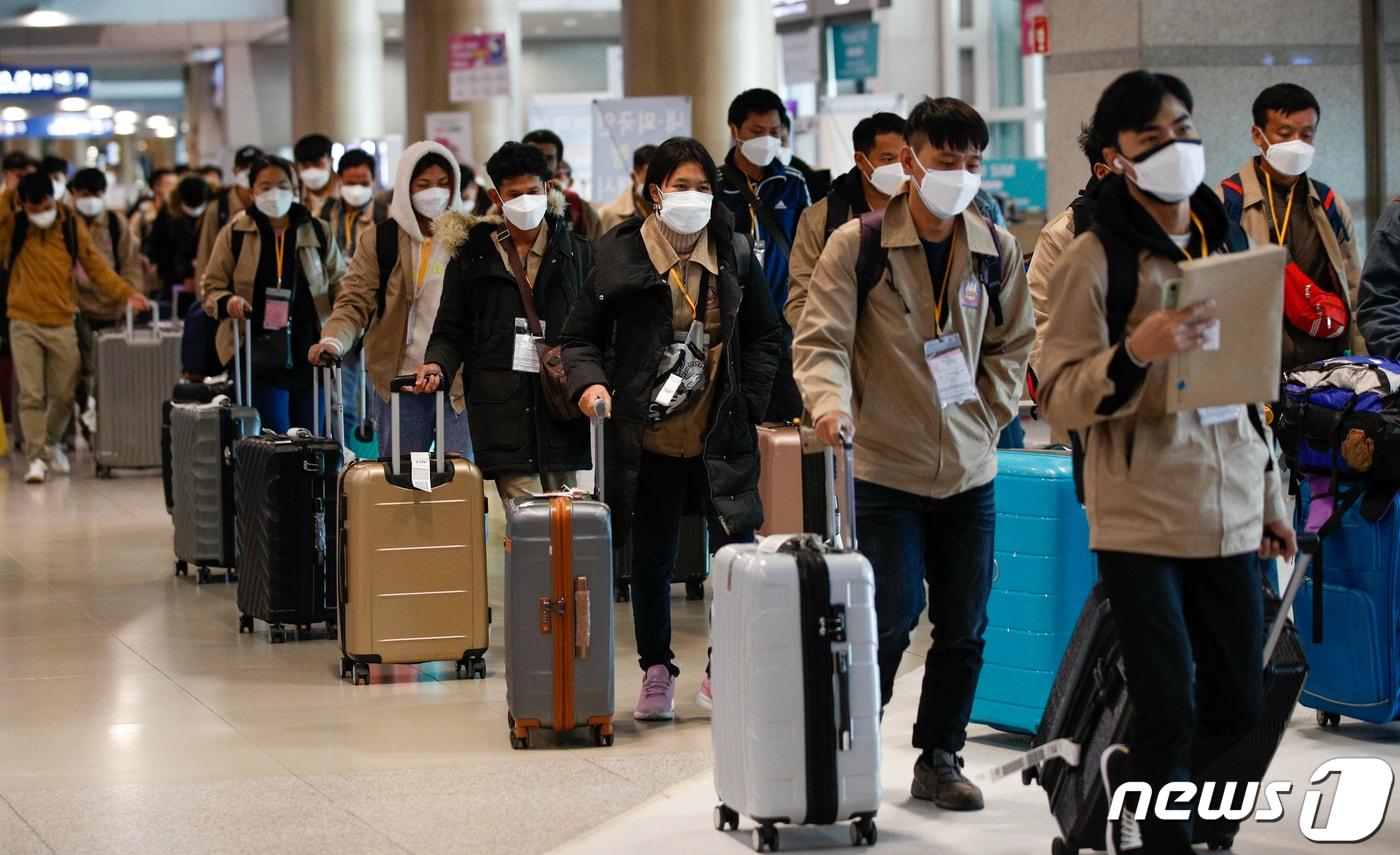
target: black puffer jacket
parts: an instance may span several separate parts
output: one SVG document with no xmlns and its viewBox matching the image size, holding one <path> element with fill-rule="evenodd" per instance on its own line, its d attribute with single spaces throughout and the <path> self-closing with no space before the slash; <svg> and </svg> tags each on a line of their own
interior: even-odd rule
<svg viewBox="0 0 1400 855">
<path fill-rule="evenodd" d="M 572 397 L 577 401 L 588 387 L 599 383 L 612 391 L 613 407 L 606 437 L 606 487 L 617 544 L 626 544 L 633 516 L 646 422 L 645 413 L 661 351 L 673 341 L 673 308 L 668 281 L 656 272 L 641 236 L 642 220 L 633 218 L 614 228 L 598 242 L 596 267 L 562 333 L 562 351 Z M 782 346 L 780 328 L 761 267 L 754 261 L 747 237 L 733 233 L 733 218 L 722 205 L 714 204 L 709 229 L 714 241 L 719 272 L 717 283 L 721 315 L 722 364 L 703 453 L 711 498 L 726 531 L 746 532 L 760 526 L 764 515 L 757 490 L 759 471 L 756 429 L 766 410 Z"/>
<path fill-rule="evenodd" d="M 588 420 L 558 421 L 549 415 L 542 401 L 539 374 L 512 371 L 516 319 L 526 317 L 516 281 L 501 258 L 492 236 L 504 226 L 495 219 L 476 223 L 446 268 L 440 307 L 423 362 L 441 365 L 449 386 L 460 367 L 476 463 L 488 479 L 504 473 L 572 471 L 591 467 Z M 549 239 L 534 287 L 535 306 L 549 343 L 556 343 L 593 262 L 589 242 L 571 233 L 564 220 L 551 214 L 545 221 Z"/>
</svg>

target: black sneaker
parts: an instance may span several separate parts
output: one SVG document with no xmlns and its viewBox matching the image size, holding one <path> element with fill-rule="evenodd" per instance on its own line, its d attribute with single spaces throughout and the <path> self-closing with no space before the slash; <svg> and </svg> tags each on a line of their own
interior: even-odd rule
<svg viewBox="0 0 1400 855">
<path fill-rule="evenodd" d="M 1122 855 L 1126 853 L 1141 852 L 1145 849 L 1138 819 L 1125 803 L 1119 820 L 1108 819 L 1105 834 L 1105 846 L 1109 855 Z M 1123 766 L 1130 750 L 1122 744 L 1114 744 L 1105 749 L 1100 758 L 1100 772 L 1107 799 L 1110 806 L 1116 789 L 1123 781 Z"/>
<path fill-rule="evenodd" d="M 910 793 L 914 798 L 934 802 L 939 808 L 958 811 L 974 811 L 984 809 L 984 800 L 980 789 L 962 774 L 963 759 L 942 749 L 925 752 L 916 762 Z"/>
</svg>

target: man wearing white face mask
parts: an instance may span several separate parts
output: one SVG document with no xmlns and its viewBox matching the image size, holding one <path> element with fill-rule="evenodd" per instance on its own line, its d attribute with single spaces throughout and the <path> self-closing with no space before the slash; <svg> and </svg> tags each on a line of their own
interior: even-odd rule
<svg viewBox="0 0 1400 855">
<path fill-rule="evenodd" d="M 980 185 L 981 160 L 990 134 L 981 116 L 962 100 L 943 98 L 922 100 L 908 115 L 900 157 L 908 182 L 881 210 L 867 213 L 835 230 L 815 267 L 793 346 L 797 378 L 818 438 L 828 446 L 854 439 L 857 529 L 875 575 L 882 704 L 890 702 L 897 670 L 927 599 L 934 640 L 926 664 L 912 743 L 922 751 L 913 771 L 912 795 L 951 811 L 983 808 L 982 792 L 963 775 L 960 756 L 982 663 L 983 635 L 993 572 L 995 448 L 999 432 L 1018 415 L 1019 391 L 1035 329 L 1020 250 L 1012 235 L 990 223 L 971 203 Z"/>
<path fill-rule="evenodd" d="M 1354 313 L 1361 272 L 1350 210 L 1340 195 L 1310 175 L 1321 108 L 1312 93 L 1297 84 L 1280 83 L 1263 90 L 1253 102 L 1251 138 L 1261 151 L 1237 173 L 1220 182 L 1219 190 L 1228 218 L 1256 244 L 1273 243 L 1287 247 L 1289 262 L 1285 278 L 1285 314 L 1281 371 L 1349 352 L 1366 352 Z"/>
<path fill-rule="evenodd" d="M 778 160 L 785 107 L 779 97 L 768 89 L 751 89 L 737 95 L 728 109 L 728 123 L 735 145 L 727 154 L 721 168 L 721 184 L 715 197 L 733 213 L 736 231 L 748 235 L 764 271 L 773 305 L 781 317 L 789 294 L 789 262 L 799 219 L 810 203 L 808 189 L 801 173 Z M 802 402 L 793 381 L 790 349 L 791 329 L 782 322 L 786 343 L 765 421 L 786 422 L 800 416 Z"/>
<path fill-rule="evenodd" d="M 357 240 L 357 247 L 321 339 L 307 353 L 313 365 L 325 351 L 339 356 L 349 353 L 356 340 L 363 337 L 366 372 L 375 394 L 369 396 L 370 414 L 376 424 L 380 455 L 391 454 L 392 432 L 389 383 L 396 376 L 415 373 L 421 364 L 440 306 L 444 277 L 452 254 L 446 245 L 454 242 L 438 234 L 437 221 L 449 208 L 460 212 L 459 167 L 452 153 L 438 142 L 420 141 L 407 147 L 399 160 L 388 218 L 365 229 Z M 436 413 L 433 397 L 412 395 L 401 397 L 401 453 L 431 450 Z M 461 382 L 453 383 L 445 419 L 446 451 L 471 456 L 471 446 Z"/>
<path fill-rule="evenodd" d="M 590 467 L 588 420 L 580 418 L 562 420 L 552 416 L 544 398 L 526 294 L 547 345 L 554 345 L 593 265 L 591 244 L 568 227 L 564 194 L 550 186 L 550 173 L 544 154 L 528 143 L 507 142 L 486 163 L 491 199 L 503 215 L 475 220 L 464 212 L 450 211 L 437 222 L 437 235 L 452 256 L 444 278 L 442 301 L 414 391 L 430 394 L 461 373 L 476 460 L 486 478 L 493 480 L 503 502 L 535 492 L 576 484 L 576 471 Z"/>
<path fill-rule="evenodd" d="M 296 142 L 293 148 L 293 154 L 302 189 L 300 202 L 315 215 L 325 219 L 325 209 L 338 195 L 339 183 L 336 174 L 332 172 L 333 160 L 333 142 L 323 134 L 312 134 L 303 137 Z"/>
</svg>

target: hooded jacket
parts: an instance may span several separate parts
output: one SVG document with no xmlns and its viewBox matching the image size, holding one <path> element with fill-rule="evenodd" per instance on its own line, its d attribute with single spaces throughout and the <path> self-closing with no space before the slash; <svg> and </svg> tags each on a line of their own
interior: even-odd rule
<svg viewBox="0 0 1400 855">
<path fill-rule="evenodd" d="M 1079 431 L 1085 440 L 1084 486 L 1092 549 L 1191 559 L 1239 555 L 1259 548 L 1264 522 L 1286 519 L 1282 488 L 1270 445 L 1256 431 L 1242 408 L 1234 420 L 1206 427 L 1197 413 L 1165 411 L 1166 362 L 1138 368 L 1127 355 L 1123 341 L 1152 313 L 1162 308 L 1169 281 L 1180 278 L 1180 251 L 1140 204 L 1132 198 L 1121 175 L 1104 181 L 1095 218 L 1138 249 L 1137 299 L 1128 317 L 1122 341 L 1110 343 L 1106 322 L 1108 262 L 1099 236 L 1088 231 L 1073 240 L 1051 272 L 1048 291 L 1049 312 L 1043 338 L 1040 407 L 1054 428 Z M 1224 211 L 1215 194 L 1202 185 L 1189 202 L 1204 228 L 1207 245 L 1216 252 L 1223 246 L 1228 228 Z M 1202 256 L 1201 238 L 1194 231 L 1188 250 L 1194 258 Z"/>
<path fill-rule="evenodd" d="M 625 555 L 633 519 L 648 405 L 661 352 L 674 340 L 673 306 L 668 281 L 657 273 L 641 235 L 642 220 L 633 218 L 612 229 L 598 243 L 593 269 L 562 332 L 561 340 L 571 399 L 577 401 L 588 387 L 601 384 L 611 390 L 613 402 L 606 438 L 605 478 L 620 555 Z M 725 530 L 734 533 L 754 530 L 762 523 L 763 513 L 758 491 L 759 468 L 756 427 L 765 413 L 782 347 L 782 335 L 763 274 L 745 237 L 735 234 L 732 215 L 716 199 L 708 229 L 714 243 L 719 271 L 715 284 L 720 302 L 722 357 L 714 403 L 705 433 L 703 458 L 711 500 Z"/>
<path fill-rule="evenodd" d="M 510 473 L 533 473 L 581 470 L 590 467 L 588 420 L 580 418 L 562 422 L 550 416 L 543 400 L 539 373 L 514 371 L 513 362 L 517 321 L 526 317 L 517 282 L 501 256 L 494 236 L 505 227 L 499 217 L 477 219 L 453 210 L 439 218 L 433 229 L 443 239 L 457 232 L 465 234 L 446 270 L 440 309 L 423 361 L 440 365 L 448 382 L 459 376 L 467 405 L 474 457 L 487 479 Z M 560 333 L 592 268 L 592 246 L 567 224 L 564 195 L 551 190 L 543 228 L 544 252 L 535 275 L 532 293 L 548 344 L 559 344 Z"/>
<path fill-rule="evenodd" d="M 364 336 L 366 372 L 381 400 L 389 401 L 389 384 L 402 363 L 408 322 L 415 289 L 413 270 L 418 261 L 413 246 L 424 238 L 412 205 L 410 186 L 413 169 L 424 156 L 432 152 L 444 157 L 451 166 L 451 187 L 459 187 L 460 175 L 456 159 L 446 147 L 433 141 L 419 141 L 407 147 L 399 160 L 388 219 L 363 230 L 328 321 L 323 326 L 322 343 L 333 343 L 342 354 L 348 353 L 356 340 Z M 386 227 L 397 230 L 397 258 L 385 283 L 383 315 L 378 312 L 380 281 L 378 250 L 378 232 Z M 466 233 L 462 231 L 442 245 L 449 256 L 454 253 Z M 453 407 L 460 413 L 464 406 L 459 382 L 451 388 Z M 464 212 L 459 194 L 451 193 L 449 211 Z M 436 313 L 439 307 L 423 305 L 418 310 Z"/>
</svg>

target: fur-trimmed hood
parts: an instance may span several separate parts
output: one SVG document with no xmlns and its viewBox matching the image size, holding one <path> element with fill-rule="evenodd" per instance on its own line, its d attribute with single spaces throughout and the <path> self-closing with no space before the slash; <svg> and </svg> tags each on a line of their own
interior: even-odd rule
<svg viewBox="0 0 1400 855">
<path fill-rule="evenodd" d="M 504 224 L 504 220 L 497 207 L 493 205 L 489 214 L 477 216 L 462 208 L 450 209 L 433 221 L 433 232 L 435 240 L 452 256 L 466 241 L 472 229 L 477 225 L 483 223 L 498 225 Z M 546 215 L 558 218 L 565 217 L 567 203 L 564 194 L 556 188 L 551 187 L 548 192 Z"/>
<path fill-rule="evenodd" d="M 447 213 L 465 212 L 460 195 L 460 169 L 455 157 L 449 149 L 434 141 L 427 140 L 414 143 L 405 148 L 397 164 L 393 195 L 389 211 L 391 218 L 416 242 L 421 242 L 423 238 L 412 204 L 410 185 L 414 168 L 426 154 L 435 153 L 445 158 L 451 167 L 451 193 Z"/>
</svg>

